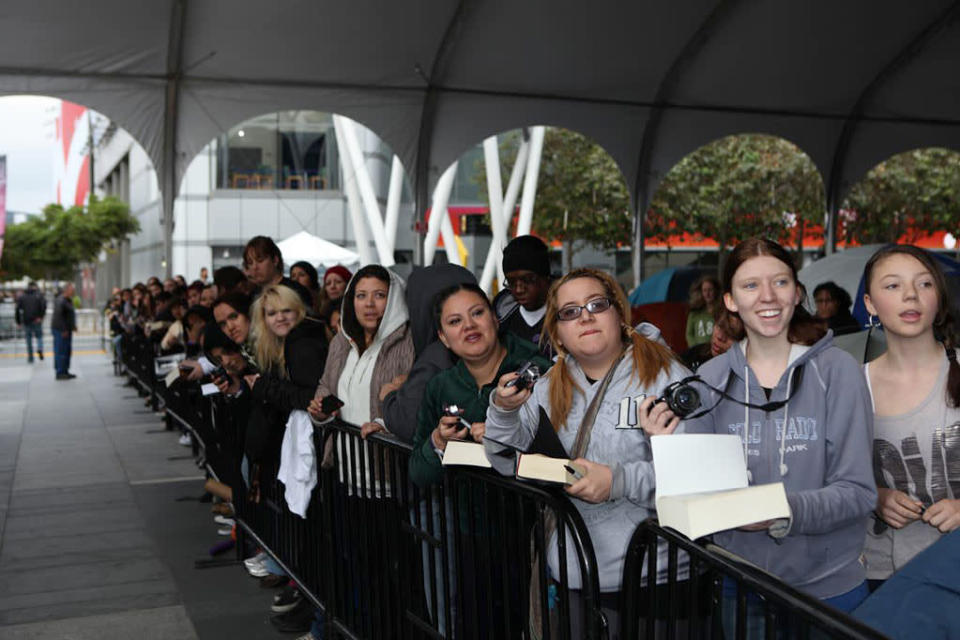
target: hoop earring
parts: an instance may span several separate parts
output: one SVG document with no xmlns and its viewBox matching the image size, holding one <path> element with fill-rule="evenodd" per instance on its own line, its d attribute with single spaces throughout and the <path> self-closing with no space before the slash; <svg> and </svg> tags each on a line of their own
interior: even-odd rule
<svg viewBox="0 0 960 640">
<path fill-rule="evenodd" d="M 868 318 L 868 322 L 867 327 L 872 329 L 873 328 L 879 328 L 882 326 L 877 315 L 871 314 Z"/>
</svg>

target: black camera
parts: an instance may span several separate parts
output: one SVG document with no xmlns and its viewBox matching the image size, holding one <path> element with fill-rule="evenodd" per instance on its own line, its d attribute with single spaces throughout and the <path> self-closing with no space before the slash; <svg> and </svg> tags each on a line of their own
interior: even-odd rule
<svg viewBox="0 0 960 640">
<path fill-rule="evenodd" d="M 699 392 L 686 380 L 681 380 L 672 383 L 665 388 L 656 402 L 664 402 L 673 413 L 680 418 L 684 418 L 695 412 L 701 405 L 701 400 Z"/>
<path fill-rule="evenodd" d="M 541 375 L 538 366 L 531 361 L 527 361 L 517 372 L 517 377 L 503 385 L 506 387 L 516 387 L 518 392 L 527 388 L 532 388 Z"/>
<path fill-rule="evenodd" d="M 223 365 L 218 365 L 214 370 L 210 372 L 209 377 L 213 380 L 220 378 L 229 379 L 229 375 Z"/>
</svg>

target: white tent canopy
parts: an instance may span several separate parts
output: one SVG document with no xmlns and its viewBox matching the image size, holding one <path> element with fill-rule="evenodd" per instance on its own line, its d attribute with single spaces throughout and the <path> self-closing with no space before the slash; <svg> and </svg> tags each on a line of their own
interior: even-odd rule
<svg viewBox="0 0 960 640">
<path fill-rule="evenodd" d="M 328 268 L 340 264 L 350 268 L 358 266 L 360 262 L 360 255 L 333 243 L 313 235 L 306 231 L 301 231 L 286 239 L 277 243 L 282 255 L 285 267 L 288 268 L 293 264 L 300 261 L 305 261 L 316 267 Z"/>
<path fill-rule="evenodd" d="M 429 193 L 443 171 L 470 146 L 500 131 L 536 124 L 564 126 L 592 137 L 620 164 L 637 209 L 643 211 L 659 180 L 682 156 L 719 137 L 748 131 L 788 138 L 809 154 L 824 176 L 829 210 L 836 211 L 846 188 L 872 166 L 898 152 L 924 146 L 960 147 L 960 1 L 938 0 L 907 4 L 894 0 L 806 3 L 724 1 L 583 3 L 551 0 L 470 0 L 258 2 L 251 0 L 92 0 L 67 3 L 56 0 L 7 2 L 0 27 L 0 95 L 24 93 L 53 95 L 87 105 L 109 116 L 133 135 L 149 153 L 159 174 L 166 220 L 172 219 L 170 201 L 189 162 L 212 138 L 253 115 L 289 109 L 312 109 L 341 113 L 371 128 L 399 155 L 414 186 L 418 216 L 424 216 Z"/>
</svg>

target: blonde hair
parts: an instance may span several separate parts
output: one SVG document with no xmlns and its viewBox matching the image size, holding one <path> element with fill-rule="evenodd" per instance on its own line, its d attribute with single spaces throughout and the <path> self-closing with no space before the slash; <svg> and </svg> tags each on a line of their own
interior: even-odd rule
<svg viewBox="0 0 960 640">
<path fill-rule="evenodd" d="M 297 293 L 287 286 L 275 284 L 264 288 L 251 307 L 252 332 L 254 343 L 256 361 L 264 371 L 271 371 L 283 378 L 289 378 L 285 367 L 284 344 L 284 339 L 277 336 L 269 329 L 266 323 L 266 309 L 267 305 L 277 308 L 288 308 L 294 310 L 296 314 L 295 327 L 306 317 L 306 307 Z"/>
<path fill-rule="evenodd" d="M 564 426 L 573 403 L 573 391 L 582 392 L 566 366 L 567 354 L 560 343 L 558 331 L 558 291 L 564 284 L 579 278 L 591 278 L 599 282 L 604 288 L 606 296 L 613 302 L 613 310 L 619 315 L 621 327 L 621 338 L 624 348 L 632 347 L 632 376 L 646 385 L 654 382 L 661 371 L 669 369 L 675 357 L 669 349 L 638 334 L 630 324 L 630 308 L 625 294 L 611 275 L 595 269 L 583 268 L 573 270 L 553 283 L 548 292 L 544 322 L 544 334 L 548 337 L 558 355 L 557 363 L 549 371 L 550 420 L 557 431 Z"/>
</svg>

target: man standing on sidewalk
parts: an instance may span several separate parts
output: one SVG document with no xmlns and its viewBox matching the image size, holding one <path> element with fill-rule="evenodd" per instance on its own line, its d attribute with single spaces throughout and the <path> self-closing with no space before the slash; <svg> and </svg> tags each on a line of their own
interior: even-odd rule
<svg viewBox="0 0 960 640">
<path fill-rule="evenodd" d="M 17 325 L 23 327 L 26 338 L 28 362 L 32 363 L 34 359 L 33 350 L 33 339 L 35 336 L 37 343 L 37 354 L 42 361 L 44 357 L 43 352 L 42 323 L 46 312 L 46 301 L 43 293 L 39 291 L 36 282 L 30 281 L 26 290 L 17 301 L 15 313 Z"/>
<path fill-rule="evenodd" d="M 74 284 L 68 282 L 63 288 L 55 301 L 52 316 L 51 325 L 54 347 L 54 362 L 57 380 L 67 380 L 77 377 L 69 372 L 72 345 L 72 335 L 76 328 L 76 320 L 75 311 L 72 300 L 75 292 Z"/>
</svg>

